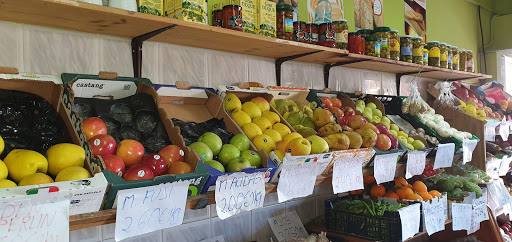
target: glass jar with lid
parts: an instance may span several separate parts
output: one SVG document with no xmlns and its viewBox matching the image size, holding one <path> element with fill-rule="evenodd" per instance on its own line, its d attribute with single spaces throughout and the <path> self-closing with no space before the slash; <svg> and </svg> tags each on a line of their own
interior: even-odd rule
<svg viewBox="0 0 512 242">
<path fill-rule="evenodd" d="M 360 35 L 364 38 L 369 37 L 373 35 L 373 30 L 367 29 L 360 29 L 362 30 L 358 30 L 357 33 L 362 34 Z"/>
<path fill-rule="evenodd" d="M 309 23 L 311 24 L 306 24 L 306 28 L 309 33 L 309 43 L 311 44 L 318 45 L 318 25 L 313 23 Z"/>
<path fill-rule="evenodd" d="M 295 21 L 293 24 L 293 30 L 294 28 L 293 35 L 293 40 L 299 42 L 307 43 L 306 32 L 306 23 L 302 21 Z"/>
<path fill-rule="evenodd" d="M 412 63 L 412 50 L 413 46 L 411 36 L 407 35 L 405 36 L 401 36 L 400 39 L 400 61 L 409 62 L 407 63 Z"/>
<path fill-rule="evenodd" d="M 424 46 L 423 39 L 420 37 L 412 37 L 413 50 L 412 63 L 423 65 L 423 52 Z"/>
<path fill-rule="evenodd" d="M 378 37 L 381 39 L 380 48 L 380 57 L 390 59 L 389 42 L 389 40 L 391 36 L 390 31 L 392 30 L 388 27 L 378 27 L 374 30 L 374 34 L 372 34 L 376 37 Z"/>
<path fill-rule="evenodd" d="M 471 50 L 467 50 L 466 53 L 466 59 L 467 57 L 466 64 L 466 71 L 469 72 L 474 72 L 474 65 L 473 52 Z"/>
<path fill-rule="evenodd" d="M 237 5 L 226 5 L 224 6 L 223 7 L 223 27 L 226 28 L 238 31 L 242 31 L 242 19 L 241 12 L 242 10 L 241 6 Z"/>
<path fill-rule="evenodd" d="M 466 71 L 467 52 L 465 50 L 461 50 L 460 52 L 459 50 L 459 71 Z"/>
<path fill-rule="evenodd" d="M 276 6 L 276 37 L 282 39 L 289 40 L 293 40 L 293 8 L 291 5 L 285 4 L 283 0 L 279 0 L 278 4 Z"/>
<path fill-rule="evenodd" d="M 328 22 L 325 22 L 319 25 L 319 45 L 327 47 L 335 48 L 335 43 L 336 39 L 334 26 L 333 24 Z"/>
<path fill-rule="evenodd" d="M 343 19 L 342 19 L 338 21 L 334 21 L 333 24 L 335 29 L 336 43 L 336 48 L 346 50 L 348 47 L 348 29 L 347 20 Z"/>
<path fill-rule="evenodd" d="M 391 30 L 390 33 L 390 37 L 388 41 L 389 50 L 390 54 L 390 59 L 395 60 L 399 60 L 400 58 L 400 39 L 399 32 L 396 30 Z"/>
<path fill-rule="evenodd" d="M 432 41 L 427 43 L 427 49 L 429 50 L 428 61 L 428 65 L 430 66 L 439 67 L 440 65 L 440 55 L 439 42 L 437 41 Z"/>
<path fill-rule="evenodd" d="M 447 45 L 448 52 L 447 61 L 447 68 L 450 69 L 454 69 L 452 68 L 452 64 L 453 54 L 452 47 L 451 45 Z"/>
<path fill-rule="evenodd" d="M 371 36 L 370 37 L 366 37 L 365 40 L 366 44 L 365 45 L 365 54 L 369 56 L 380 57 L 380 44 L 381 40 L 379 37 L 375 37 Z"/>
<path fill-rule="evenodd" d="M 440 48 L 440 67 L 443 68 L 448 68 L 448 59 L 449 51 L 446 43 L 440 43 L 439 50 Z"/>
<path fill-rule="evenodd" d="M 452 46 L 451 51 L 452 49 L 452 69 L 455 70 L 459 70 L 459 51 L 457 46 Z"/>
<path fill-rule="evenodd" d="M 348 49 L 350 53 L 360 54 L 364 55 L 365 53 L 365 40 L 360 33 L 352 32 L 348 34 L 349 41 L 348 42 Z"/>
<path fill-rule="evenodd" d="M 429 52 L 427 48 L 426 49 L 426 44 L 424 44 L 423 55 L 423 65 L 428 65 L 428 54 Z"/>
</svg>

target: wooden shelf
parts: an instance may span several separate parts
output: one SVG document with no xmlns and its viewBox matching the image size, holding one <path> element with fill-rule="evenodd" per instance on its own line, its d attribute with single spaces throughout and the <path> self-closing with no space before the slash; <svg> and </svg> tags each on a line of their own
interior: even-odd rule
<svg viewBox="0 0 512 242">
<path fill-rule="evenodd" d="M 278 58 L 314 52 L 318 52 L 295 60 L 297 61 L 322 64 L 346 64 L 345 67 L 368 70 L 401 74 L 413 74 L 423 71 L 419 76 L 445 80 L 480 79 L 491 78 L 492 76 L 475 73 L 462 72 L 420 65 L 349 53 L 343 50 L 272 38 L 215 27 L 157 16 L 70 0 L 1 0 L 0 5 L 0 20 L 71 30 L 90 33 L 132 38 L 169 26 L 176 25 L 172 28 L 152 38 L 152 41 L 174 44 L 263 57 Z"/>
</svg>

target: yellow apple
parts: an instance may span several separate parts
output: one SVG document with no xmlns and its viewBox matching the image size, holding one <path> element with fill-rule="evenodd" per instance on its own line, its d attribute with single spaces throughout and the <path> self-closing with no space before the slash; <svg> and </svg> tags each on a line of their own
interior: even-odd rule
<svg viewBox="0 0 512 242">
<path fill-rule="evenodd" d="M 265 111 L 263 112 L 262 113 L 262 117 L 264 117 L 271 121 L 272 125 L 273 125 L 280 122 L 280 118 L 279 115 L 271 111 Z"/>
<path fill-rule="evenodd" d="M 316 135 L 311 136 L 307 137 L 307 139 L 311 144 L 311 154 L 318 154 L 325 153 L 329 151 L 329 146 L 327 142 L 322 138 Z"/>
<path fill-rule="evenodd" d="M 260 127 L 257 125 L 253 123 L 247 123 L 249 124 L 245 124 L 242 128 L 244 132 L 247 136 L 248 138 L 252 140 L 253 139 L 257 136 L 262 134 L 263 133 Z"/>
<path fill-rule="evenodd" d="M 281 123 L 277 123 L 271 128 L 279 132 L 283 138 L 287 135 L 291 133 L 291 131 L 289 127 Z"/>
<path fill-rule="evenodd" d="M 262 113 L 260 108 L 254 103 L 249 101 L 250 102 L 245 102 L 242 106 L 242 110 L 248 114 L 251 118 L 252 119 L 256 118 L 257 117 L 261 117 L 261 113 Z"/>
<path fill-rule="evenodd" d="M 8 175 L 8 171 L 7 167 L 3 161 L 1 159 L 0 161 L 0 179 L 6 179 Z"/>
<path fill-rule="evenodd" d="M 37 172 L 37 171 L 41 172 L 46 173 L 48 169 L 48 161 L 44 156 L 37 152 L 29 150 L 19 149 L 14 149 L 5 157 L 4 161 L 6 166 L 9 171 L 9 175 L 14 182 L 19 182 L 26 176 L 31 175 Z"/>
<path fill-rule="evenodd" d="M 91 177 L 89 173 L 85 168 L 77 166 L 71 166 L 73 167 L 68 167 L 60 171 L 56 177 L 55 181 L 57 182 L 66 181 L 78 180 L 90 178 Z"/>
<path fill-rule="evenodd" d="M 291 133 L 283 137 L 283 141 L 289 142 L 294 139 L 297 138 L 303 138 L 302 135 L 298 134 L 300 133 L 293 132 L 295 133 Z"/>
<path fill-rule="evenodd" d="M 272 127 L 272 122 L 266 118 L 264 117 L 257 117 L 253 119 L 252 122 L 260 127 L 261 130 L 264 131 Z"/>
<path fill-rule="evenodd" d="M 304 138 L 296 138 L 292 140 L 286 145 L 287 152 L 292 153 L 290 154 L 294 156 L 305 155 L 309 155 L 311 152 L 311 146 L 310 141 Z"/>
<path fill-rule="evenodd" d="M 267 100 L 262 97 L 257 97 L 252 99 L 251 98 L 251 102 L 255 103 L 260 109 L 262 112 L 269 111 L 270 107 L 270 106 Z"/>
<path fill-rule="evenodd" d="M 0 179 L 0 188 L 5 188 L 14 187 L 18 186 L 13 181 L 6 179 Z"/>
<path fill-rule="evenodd" d="M 272 129 L 268 129 L 264 131 L 264 135 L 265 134 L 271 137 L 276 144 L 281 141 L 282 141 L 282 139 L 281 134 L 277 131 Z"/>
<path fill-rule="evenodd" d="M 18 186 L 35 185 L 50 183 L 52 183 L 54 182 L 52 178 L 45 174 L 41 173 L 35 173 L 25 177 L 19 182 Z"/>
<path fill-rule="evenodd" d="M 256 136 L 253 140 L 253 142 L 257 149 L 261 150 L 265 150 L 266 152 L 270 154 L 270 152 L 276 149 L 276 147 L 275 143 L 270 136 L 263 134 Z"/>
<path fill-rule="evenodd" d="M 251 117 L 245 112 L 241 110 L 234 110 L 231 115 L 234 121 L 241 127 L 245 125 L 246 124 L 251 123 Z"/>
<path fill-rule="evenodd" d="M 56 176 L 59 172 L 65 168 L 73 166 L 78 166 L 83 167 L 85 159 L 85 152 L 83 148 L 77 145 L 73 144 L 65 143 L 61 143 L 63 144 L 58 144 L 51 147 L 47 150 L 46 155 L 48 162 L 48 173 L 53 176 Z"/>
<path fill-rule="evenodd" d="M 233 94 L 229 93 L 230 94 L 227 94 L 224 100 L 224 105 L 227 112 L 231 112 L 235 110 L 241 110 L 242 106 L 241 102 L 237 96 Z"/>
</svg>

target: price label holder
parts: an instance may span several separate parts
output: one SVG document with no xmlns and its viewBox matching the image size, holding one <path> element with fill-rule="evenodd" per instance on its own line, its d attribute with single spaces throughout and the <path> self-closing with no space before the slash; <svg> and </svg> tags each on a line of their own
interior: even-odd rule
<svg viewBox="0 0 512 242">
<path fill-rule="evenodd" d="M 422 151 L 409 151 L 408 154 L 405 179 L 408 179 L 415 175 L 421 175 L 423 172 L 425 168 L 426 158 L 426 153 Z"/>
<path fill-rule="evenodd" d="M 391 153 L 393 154 L 377 155 L 375 156 L 374 163 L 374 174 L 377 184 L 388 182 L 393 180 L 395 176 L 396 168 L 398 160 L 399 153 Z"/>
<path fill-rule="evenodd" d="M 285 160 L 282 165 L 282 169 L 277 189 L 278 199 L 279 203 L 281 203 L 294 198 L 305 197 L 313 193 L 313 191 L 319 169 L 322 169 L 324 163 L 311 161 L 307 162 L 288 162 Z"/>
<path fill-rule="evenodd" d="M 400 209 L 398 210 L 401 222 L 402 230 L 402 241 L 404 241 L 412 237 L 419 232 L 420 226 L 421 211 L 420 207 L 421 203 L 416 203 Z"/>
<path fill-rule="evenodd" d="M 439 144 L 438 147 L 435 158 L 434 167 L 433 169 L 443 168 L 452 166 L 454 156 L 455 148 L 455 144 L 453 143 L 449 143 L 445 144 Z"/>
<path fill-rule="evenodd" d="M 353 158 L 343 158 L 337 159 L 333 161 L 333 168 L 332 185 L 334 194 L 355 190 L 362 189 L 364 188 L 362 169 L 363 159 L 362 157 L 355 157 Z"/>
<path fill-rule="evenodd" d="M 484 127 L 484 135 L 485 141 L 490 141 L 494 142 L 495 141 L 496 131 L 496 127 L 502 122 L 495 120 L 488 120 Z"/>
<path fill-rule="evenodd" d="M 220 219 L 224 219 L 244 211 L 249 211 L 253 209 L 263 207 L 263 204 L 265 196 L 265 185 L 264 174 L 261 172 L 247 174 L 243 172 L 237 172 L 230 175 L 224 175 L 218 178 L 216 182 L 215 199 L 217 213 Z"/>
<path fill-rule="evenodd" d="M 293 211 L 288 213 L 267 219 L 272 230 L 274 235 L 278 242 L 287 241 L 293 238 L 307 238 L 308 234 L 301 221 L 296 211 Z"/>
<path fill-rule="evenodd" d="M 477 145 L 478 141 L 476 140 L 463 140 L 462 146 L 463 150 L 463 164 L 464 164 L 471 161 L 473 152 Z"/>
<path fill-rule="evenodd" d="M 421 201 L 424 218 L 425 227 L 429 236 L 437 232 L 445 230 L 446 210 L 446 200 L 444 199 L 435 198 L 429 201 Z"/>
<path fill-rule="evenodd" d="M 119 191 L 117 197 L 117 209 L 115 229 L 115 240 L 118 241 L 135 236 L 163 229 L 181 225 L 183 221 L 188 190 L 191 181 L 178 181 L 178 182 L 159 184 L 159 185 L 123 190 Z"/>
<path fill-rule="evenodd" d="M 451 209 L 452 215 L 452 227 L 453 231 L 465 230 L 469 231 L 471 230 L 472 218 L 472 205 L 470 204 L 466 204 L 454 202 L 453 201 Z"/>
</svg>

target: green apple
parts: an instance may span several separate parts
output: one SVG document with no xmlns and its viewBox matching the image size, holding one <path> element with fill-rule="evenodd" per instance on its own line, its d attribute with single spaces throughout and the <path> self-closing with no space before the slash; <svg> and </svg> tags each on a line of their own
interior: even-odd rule
<svg viewBox="0 0 512 242">
<path fill-rule="evenodd" d="M 219 153 L 222 147 L 222 142 L 221 138 L 217 135 L 211 132 L 206 132 L 208 133 L 204 133 L 198 140 L 198 142 L 201 142 L 205 144 L 211 149 L 214 156 L 217 156 Z"/>
<path fill-rule="evenodd" d="M 408 143 L 404 145 L 410 150 L 414 150 L 414 146 L 411 144 Z"/>
<path fill-rule="evenodd" d="M 423 148 L 425 148 L 425 147 L 424 143 L 419 140 L 415 140 L 412 142 L 412 146 L 413 146 L 415 150 L 419 150 Z"/>
<path fill-rule="evenodd" d="M 364 112 L 368 112 L 373 113 L 373 109 L 369 107 L 365 107 L 364 110 Z"/>
<path fill-rule="evenodd" d="M 412 144 L 414 141 L 414 139 L 410 137 L 407 138 L 407 143 L 408 143 Z"/>
<path fill-rule="evenodd" d="M 390 124 L 390 129 L 395 131 L 398 132 L 399 131 L 399 127 L 395 124 Z"/>
<path fill-rule="evenodd" d="M 383 118 L 382 116 L 381 123 L 384 124 L 388 124 L 388 127 L 391 122 L 389 118 L 384 116 Z"/>
<path fill-rule="evenodd" d="M 251 164 L 249 160 L 239 157 L 232 159 L 228 162 L 227 169 L 228 172 L 239 172 L 243 169 L 246 168 L 251 167 Z"/>
<path fill-rule="evenodd" d="M 255 152 L 251 150 L 244 150 L 246 151 L 242 151 L 240 157 L 248 160 L 251 164 L 251 166 L 253 166 L 257 168 L 260 168 L 261 164 L 261 159 L 258 153 Z"/>
<path fill-rule="evenodd" d="M 249 149 L 250 145 L 250 141 L 248 137 L 244 134 L 237 134 L 231 139 L 230 144 L 231 144 L 237 147 L 240 151 L 244 151 Z"/>
<path fill-rule="evenodd" d="M 408 144 L 407 138 L 406 138 L 403 136 L 398 136 L 397 138 L 399 142 L 400 142 L 405 145 Z"/>
<path fill-rule="evenodd" d="M 391 130 L 393 129 L 389 130 L 389 133 L 396 137 L 397 135 L 397 131 L 395 130 Z"/>
<path fill-rule="evenodd" d="M 365 110 L 363 113 L 363 117 L 368 118 L 366 119 L 371 120 L 373 116 L 372 112 L 370 111 Z"/>
<path fill-rule="evenodd" d="M 240 151 L 236 146 L 229 144 L 224 144 L 218 156 L 219 161 L 224 165 L 228 165 L 229 161 L 235 158 L 241 157 L 240 156 Z"/>
<path fill-rule="evenodd" d="M 306 138 L 311 144 L 311 154 L 318 154 L 325 153 L 329 151 L 329 146 L 327 142 L 322 138 L 316 135 L 314 135 Z"/>
<path fill-rule="evenodd" d="M 200 142 L 195 142 L 189 146 L 189 148 L 195 151 L 203 161 L 208 161 L 213 159 L 213 153 L 211 149 L 204 143 Z"/>
<path fill-rule="evenodd" d="M 373 123 L 380 123 L 381 119 L 381 116 L 379 116 L 373 115 L 370 121 Z"/>
<path fill-rule="evenodd" d="M 223 165 L 219 162 L 214 160 L 209 160 L 211 161 L 206 161 L 205 163 L 213 168 L 214 168 L 222 172 L 223 173 L 225 173 L 225 169 Z"/>
<path fill-rule="evenodd" d="M 377 108 L 375 103 L 370 103 L 366 104 L 366 107 L 368 107 L 372 109 L 376 109 Z"/>
<path fill-rule="evenodd" d="M 358 106 L 357 105 L 356 110 L 362 113 L 364 112 L 364 107 L 360 106 Z"/>
<path fill-rule="evenodd" d="M 378 109 L 373 109 L 373 111 L 372 111 L 374 116 L 377 116 L 382 117 L 382 112 Z"/>
<path fill-rule="evenodd" d="M 355 104 L 357 106 L 355 107 L 360 106 L 366 107 L 365 106 L 365 102 L 362 100 L 357 100 Z"/>
</svg>

